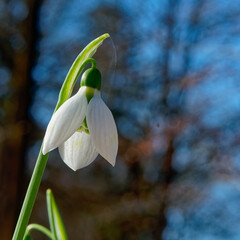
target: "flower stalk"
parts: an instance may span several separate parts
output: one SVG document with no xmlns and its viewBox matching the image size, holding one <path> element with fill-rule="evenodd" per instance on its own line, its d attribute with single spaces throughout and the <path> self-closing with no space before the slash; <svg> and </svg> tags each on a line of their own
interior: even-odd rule
<svg viewBox="0 0 240 240">
<path fill-rule="evenodd" d="M 38 191 L 40 184 L 45 168 L 48 158 L 49 154 L 43 155 L 42 152 L 42 147 L 41 149 L 38 156 L 38 158 L 30 182 L 22 207 L 18 220 L 12 240 L 22 240 L 24 236 L 25 232 L 31 213 L 34 204 Z"/>
<path fill-rule="evenodd" d="M 32 210 L 38 191 L 41 181 L 46 165 L 48 159 L 49 153 L 43 155 L 42 151 L 42 147 L 41 147 L 36 163 L 25 197 L 22 207 L 15 230 L 13 236 L 12 240 L 23 240 L 24 236 Z M 71 96 L 73 88 L 81 72 L 86 64 L 91 63 L 93 67 L 97 66 L 95 60 L 89 58 L 96 52 L 97 49 L 102 43 L 105 39 L 109 37 L 109 34 L 104 34 L 97 38 L 87 45 L 83 50 L 77 57 L 70 69 L 67 75 L 60 91 L 58 101 L 54 112 L 56 112 L 59 107 Z"/>
</svg>

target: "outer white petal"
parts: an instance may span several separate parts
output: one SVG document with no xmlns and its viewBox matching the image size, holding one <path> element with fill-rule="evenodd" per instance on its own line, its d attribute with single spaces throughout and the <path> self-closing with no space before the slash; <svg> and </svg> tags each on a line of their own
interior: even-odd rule
<svg viewBox="0 0 240 240">
<path fill-rule="evenodd" d="M 94 161 L 98 154 L 91 139 L 90 135 L 84 132 L 75 132 L 69 139 L 58 148 L 59 150 L 60 155 L 63 160 L 69 167 L 75 171 L 78 169 L 82 168 L 87 166 Z"/>
<path fill-rule="evenodd" d="M 44 139 L 43 148 L 43 155 L 59 146 L 69 138 L 79 128 L 83 121 L 86 114 L 87 107 L 88 103 L 85 94 L 85 87 L 81 87 L 77 94 L 76 94 L 65 102 L 53 115 L 48 125 Z"/>
<path fill-rule="evenodd" d="M 103 101 L 100 96 L 100 92 L 95 89 L 95 93 L 88 106 L 86 118 L 90 135 L 95 146 L 97 150 L 110 164 L 115 165 L 116 157 L 118 149 L 118 137 L 116 125 L 114 119 L 110 110 Z"/>
</svg>

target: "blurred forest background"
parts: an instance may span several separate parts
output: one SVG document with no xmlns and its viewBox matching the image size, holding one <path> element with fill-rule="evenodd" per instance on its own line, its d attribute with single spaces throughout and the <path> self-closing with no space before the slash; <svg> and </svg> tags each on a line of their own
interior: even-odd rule
<svg viewBox="0 0 240 240">
<path fill-rule="evenodd" d="M 57 150 L 51 153 L 30 222 L 41 224 L 48 227 L 45 193 L 47 188 L 51 188 L 54 194 L 65 224 L 70 239 L 96 240 L 131 239 L 149 240 L 153 239 L 176 240 L 207 240 L 240 239 L 240 53 L 240 1 L 218 0 L 114 0 L 90 0 L 86 1 L 74 0 L 0 0 L 0 227 L 1 239 L 11 239 L 15 225 L 46 127 L 56 104 L 58 93 L 69 68 L 77 55 L 89 42 L 107 31 L 113 37 L 105 41 L 96 54 L 96 58 L 104 75 L 102 95 L 115 117 L 119 133 L 119 149 L 117 163 L 113 169 L 100 155 L 95 162 L 86 168 L 74 172 L 63 163 Z M 32 232 L 33 240 L 47 239 L 37 232 Z"/>
</svg>

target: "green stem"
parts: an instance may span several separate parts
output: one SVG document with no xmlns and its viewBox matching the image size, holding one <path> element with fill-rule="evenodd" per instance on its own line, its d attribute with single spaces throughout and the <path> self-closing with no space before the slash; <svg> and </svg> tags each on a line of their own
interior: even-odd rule
<svg viewBox="0 0 240 240">
<path fill-rule="evenodd" d="M 44 171 L 47 161 L 49 154 L 49 153 L 45 155 L 42 154 L 42 147 L 41 147 L 35 167 L 31 179 L 22 207 L 18 220 L 12 240 L 22 240 L 24 236 L 24 235 L 32 210 L 38 191 L 40 184 Z M 92 67 L 96 67 L 96 62 L 93 58 L 88 58 L 82 65 L 82 70 L 88 63 L 92 63 Z M 54 113 L 59 107 L 63 103 L 59 102 L 56 107 Z"/>
<path fill-rule="evenodd" d="M 34 170 L 23 204 L 18 220 L 12 240 L 22 240 L 27 226 L 36 197 L 45 168 L 49 154 L 43 155 L 42 152 L 42 147 L 38 156 L 38 158 Z M 86 64 L 92 63 L 92 67 L 96 67 L 96 61 L 93 59 L 87 59 L 95 53 L 97 49 L 102 43 L 105 39 L 109 37 L 109 34 L 103 34 L 103 35 L 94 40 L 85 47 L 82 52 L 78 55 L 76 59 L 72 65 L 65 79 L 61 89 L 59 95 L 58 101 L 54 112 L 70 97 L 74 86 L 81 72 Z"/>
<path fill-rule="evenodd" d="M 24 239 L 29 235 L 31 230 L 37 230 L 41 232 L 51 239 L 53 239 L 52 233 L 46 228 L 45 227 L 38 224 L 30 224 L 27 228 L 25 234 Z"/>
<path fill-rule="evenodd" d="M 27 191 L 22 207 L 18 220 L 12 240 L 22 240 L 24 236 L 24 235 L 32 210 L 38 191 L 40 184 L 44 171 L 47 161 L 49 154 L 49 153 L 45 155 L 42 154 L 42 149 L 41 147 L 38 157 L 29 185 Z"/>
<path fill-rule="evenodd" d="M 97 67 L 96 60 L 92 58 L 88 58 L 82 65 L 82 69 L 83 68 L 89 63 L 93 64 L 92 65 L 92 68 L 96 68 Z"/>
</svg>

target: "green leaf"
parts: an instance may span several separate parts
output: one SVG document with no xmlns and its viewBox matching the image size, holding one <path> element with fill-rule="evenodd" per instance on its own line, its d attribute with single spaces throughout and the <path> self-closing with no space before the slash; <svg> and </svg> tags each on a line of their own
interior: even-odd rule
<svg viewBox="0 0 240 240">
<path fill-rule="evenodd" d="M 51 231 L 53 235 L 53 239 L 56 240 L 68 240 L 65 228 L 59 211 L 57 206 L 53 195 L 50 189 L 48 189 L 46 193 L 47 203 L 48 215 Z"/>
<path fill-rule="evenodd" d="M 55 111 L 71 96 L 73 88 L 78 78 L 84 67 L 83 63 L 89 58 L 93 56 L 97 49 L 102 43 L 105 39 L 109 37 L 109 33 L 106 33 L 89 43 L 81 52 L 77 57 L 71 67 L 66 77 L 59 94 L 59 97 L 57 105 Z"/>
<path fill-rule="evenodd" d="M 53 239 L 52 233 L 46 228 L 44 226 L 37 224 L 30 224 L 26 229 L 23 239 L 24 240 L 31 240 L 30 233 L 32 230 L 36 230 L 39 231 L 44 234 L 51 239 Z"/>
</svg>

